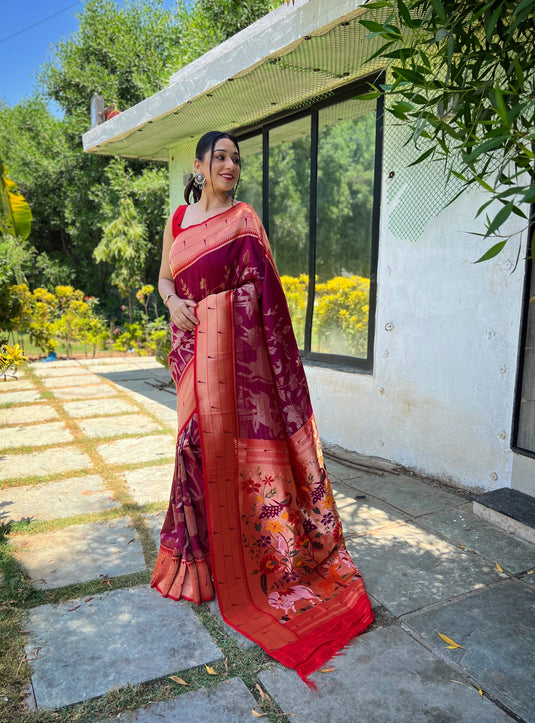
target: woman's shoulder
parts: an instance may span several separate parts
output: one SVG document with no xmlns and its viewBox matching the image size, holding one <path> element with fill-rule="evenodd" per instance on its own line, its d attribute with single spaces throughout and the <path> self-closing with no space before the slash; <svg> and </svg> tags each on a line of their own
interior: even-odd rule
<svg viewBox="0 0 535 723">
<path fill-rule="evenodd" d="M 240 215 L 243 219 L 247 219 L 247 223 L 252 223 L 261 230 L 262 224 L 258 215 L 254 208 L 247 203 L 242 201 L 240 201 L 235 207 Z"/>
</svg>

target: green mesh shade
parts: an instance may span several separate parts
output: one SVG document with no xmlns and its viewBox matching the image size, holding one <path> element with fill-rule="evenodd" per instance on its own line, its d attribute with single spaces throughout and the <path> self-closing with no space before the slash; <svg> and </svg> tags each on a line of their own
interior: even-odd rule
<svg viewBox="0 0 535 723">
<path fill-rule="evenodd" d="M 429 147 L 425 139 L 419 139 L 416 144 L 411 137 L 411 130 L 408 124 L 400 122 L 387 112 L 385 116 L 383 169 L 386 177 L 386 195 L 389 206 L 388 225 L 390 231 L 398 238 L 411 241 L 417 240 L 422 234 L 428 221 L 437 216 L 455 197 L 463 187 L 464 183 L 452 175 L 447 178 L 444 162 L 427 160 L 415 166 L 409 166 Z"/>
<path fill-rule="evenodd" d="M 382 41 L 377 39 L 368 40 L 364 37 L 367 32 L 357 21 L 364 11 L 362 7 L 357 9 L 337 23 L 299 40 L 286 47 L 284 54 L 279 52 L 200 95 L 185 102 L 160 117 L 140 122 L 136 128 L 87 149 L 95 153 L 167 161 L 169 148 L 189 138 L 196 138 L 212 128 L 243 131 L 254 127 L 277 113 L 302 107 L 319 98 L 326 97 L 338 87 L 381 68 L 383 64 L 377 59 L 369 63 L 365 62 Z M 159 92 L 163 95 L 173 94 L 173 85 Z"/>
</svg>

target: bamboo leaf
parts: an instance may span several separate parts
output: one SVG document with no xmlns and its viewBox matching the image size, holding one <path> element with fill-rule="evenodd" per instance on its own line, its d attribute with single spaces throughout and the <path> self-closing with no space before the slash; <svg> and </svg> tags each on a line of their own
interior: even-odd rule
<svg viewBox="0 0 535 723">
<path fill-rule="evenodd" d="M 489 21 L 488 25 L 486 29 L 486 34 L 487 40 L 490 40 L 502 11 L 504 3 L 503 0 L 495 10 Z"/>
<path fill-rule="evenodd" d="M 504 571 L 500 564 L 497 561 L 495 564 L 497 571 L 503 573 Z"/>
<path fill-rule="evenodd" d="M 457 643 L 447 636 L 437 631 L 435 631 L 442 640 L 447 643 L 450 649 L 460 648 L 464 649 L 463 646 Z"/>
<path fill-rule="evenodd" d="M 501 119 L 505 124 L 508 124 L 507 110 L 505 104 L 502 91 L 500 87 L 497 84 L 494 89 L 495 107 L 496 111 Z"/>
<path fill-rule="evenodd" d="M 410 167 L 418 164 L 430 156 L 434 151 L 434 147 L 432 147 L 428 149 L 422 154 L 414 161 L 406 167 Z"/>
<path fill-rule="evenodd" d="M 260 713 L 253 708 L 252 711 L 253 716 L 257 718 L 264 717 L 268 715 L 266 712 Z"/>
<path fill-rule="evenodd" d="M 205 665 L 206 670 L 209 675 L 216 676 L 218 675 L 214 668 L 206 664 Z"/>
<path fill-rule="evenodd" d="M 506 240 L 497 243 L 493 246 L 474 263 L 478 263 L 489 260 L 497 255 L 504 247 L 506 243 Z"/>
<path fill-rule="evenodd" d="M 363 19 L 358 22 L 362 25 L 368 30 L 372 33 L 377 34 L 381 34 L 386 32 L 385 26 L 376 21 L 370 20 L 365 20 Z"/>
<path fill-rule="evenodd" d="M 486 233 L 487 236 L 489 236 L 497 230 L 507 219 L 511 214 L 513 210 L 514 206 L 513 201 L 508 201 L 496 215 L 488 227 Z"/>
</svg>

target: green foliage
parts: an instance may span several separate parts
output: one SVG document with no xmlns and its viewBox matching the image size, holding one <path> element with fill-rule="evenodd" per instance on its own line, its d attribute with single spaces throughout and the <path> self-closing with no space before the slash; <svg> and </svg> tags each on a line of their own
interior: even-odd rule
<svg viewBox="0 0 535 723">
<path fill-rule="evenodd" d="M 132 291 L 143 282 L 143 271 L 148 249 L 145 224 L 140 220 L 133 203 L 129 196 L 120 199 L 118 216 L 106 226 L 102 239 L 93 252 L 94 257 L 97 262 L 108 262 L 111 268 L 110 279 L 111 283 L 117 287 L 122 297 L 128 297 L 130 318 L 132 322 Z"/>
<path fill-rule="evenodd" d="M 180 65 L 185 65 L 246 27 L 277 7 L 283 4 L 284 0 L 250 0 L 244 3 L 239 0 L 196 0 L 189 9 L 182 3 L 179 9 L 179 15 L 181 31 L 182 53 L 182 61 Z"/>
<path fill-rule="evenodd" d="M 180 31 L 174 11 L 165 8 L 161 0 L 127 0 L 123 7 L 112 0 L 88 0 L 78 15 L 79 25 L 77 32 L 56 44 L 53 60 L 43 64 L 40 79 L 48 95 L 60 105 L 68 117 L 75 121 L 79 133 L 87 128 L 90 101 L 93 93 L 98 92 L 105 98 L 106 103 L 116 102 L 120 110 L 138 103 L 164 86 L 168 78 L 180 63 L 181 50 Z"/>
<path fill-rule="evenodd" d="M 172 9 L 164 8 L 162 0 L 88 0 L 79 15 L 79 30 L 55 44 L 39 76 L 42 93 L 11 107 L 0 101 L 0 157 L 8 166 L 32 209 L 33 220 L 27 253 L 32 260 L 21 258 L 15 267 L 22 271 L 3 288 L 0 282 L 0 305 L 2 309 L 6 289 L 15 282 L 27 281 L 30 288 L 43 287 L 51 291 L 58 285 L 73 285 L 101 299 L 103 311 L 111 318 L 119 313 L 120 298 L 109 290 L 116 265 L 96 264 L 92 253 L 101 240 L 103 232 L 116 218 L 121 199 L 128 197 L 145 227 L 147 250 L 136 283 L 157 278 L 163 228 L 168 212 L 168 172 L 166 167 L 156 163 L 106 158 L 82 153 L 80 137 L 89 127 L 89 103 L 94 92 L 99 91 L 108 103 L 115 102 L 123 110 L 165 87 L 170 76 L 182 66 L 282 2 L 278 0 L 256 0 L 252 3 L 199 1 L 188 5 L 180 2 Z M 58 104 L 63 116 L 56 119 L 47 108 L 51 98 Z"/>
<path fill-rule="evenodd" d="M 7 167 L 0 160 L 0 234 L 4 235 L 9 234 L 26 240 L 30 233 L 32 216 L 30 208 L 24 197 L 13 180 L 9 178 Z"/>
<path fill-rule="evenodd" d="M 17 367 L 27 361 L 27 359 L 18 344 L 11 346 L 7 344 L 3 344 L 0 348 L 0 376 L 3 376 L 5 381 L 8 375 L 15 377 Z M 10 373 L 11 368 L 15 373 Z"/>
<path fill-rule="evenodd" d="M 445 162 L 448 173 L 453 173 L 464 182 L 465 187 L 480 186 L 489 192 L 491 198 L 477 211 L 479 216 L 494 200 L 500 204 L 492 216 L 487 216 L 485 237 L 496 236 L 505 222 L 513 213 L 525 219 L 528 226 L 527 205 L 535 202 L 535 26 L 534 22 L 535 0 L 383 0 L 366 4 L 368 12 L 360 22 L 369 32 L 370 37 L 380 36 L 385 42 L 375 54 L 384 58 L 388 69 L 387 82 L 375 91 L 385 91 L 388 97 L 387 108 L 396 118 L 409 124 L 413 140 L 424 150 L 415 164 L 428 158 Z M 496 254 L 506 244 L 492 246 Z M 489 250 L 480 260 L 493 257 Z"/>
</svg>

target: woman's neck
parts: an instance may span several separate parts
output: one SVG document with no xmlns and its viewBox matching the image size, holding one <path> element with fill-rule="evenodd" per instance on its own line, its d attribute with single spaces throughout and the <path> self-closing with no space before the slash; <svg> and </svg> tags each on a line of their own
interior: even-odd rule
<svg viewBox="0 0 535 723">
<path fill-rule="evenodd" d="M 209 213 L 215 210 L 232 206 L 232 198 L 226 194 L 221 196 L 221 197 L 213 193 L 208 192 L 204 189 L 200 199 L 198 202 L 199 205 L 205 213 Z"/>
</svg>

